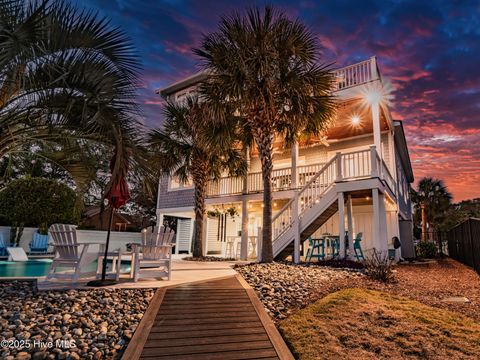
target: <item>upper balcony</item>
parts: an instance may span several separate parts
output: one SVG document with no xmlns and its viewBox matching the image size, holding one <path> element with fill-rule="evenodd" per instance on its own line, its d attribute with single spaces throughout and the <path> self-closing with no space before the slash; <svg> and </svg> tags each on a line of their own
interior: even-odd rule
<svg viewBox="0 0 480 360">
<path fill-rule="evenodd" d="M 333 70 L 333 72 L 335 79 L 334 91 L 338 91 L 350 89 L 376 80 L 380 80 L 380 73 L 377 66 L 376 57 L 372 56 L 367 60 L 341 68 Z M 161 89 L 156 90 L 156 93 L 165 98 L 169 98 L 173 100 L 180 101 L 187 96 L 194 95 L 197 84 L 208 78 L 208 71 L 201 71 Z"/>
<path fill-rule="evenodd" d="M 379 73 L 375 56 L 372 56 L 367 60 L 351 65 L 338 69 L 334 70 L 335 82 L 335 91 L 344 90 L 368 83 L 376 80 L 380 80 L 380 73 Z"/>
<path fill-rule="evenodd" d="M 332 167 L 330 173 L 325 175 L 329 178 L 333 178 L 337 182 L 360 180 L 371 178 L 379 178 L 390 190 L 392 194 L 396 194 L 396 185 L 395 180 L 387 165 L 377 152 L 375 146 L 371 146 L 370 149 L 343 153 L 339 152 L 327 163 L 323 163 L 272 170 L 272 185 L 273 191 L 295 190 L 303 187 L 318 173 L 323 170 L 326 165 L 334 161 L 337 165 Z M 236 195 L 259 193 L 263 192 L 263 181 L 261 172 L 253 172 L 244 177 L 223 177 L 216 181 L 210 182 L 207 189 L 207 197 L 222 197 Z"/>
</svg>

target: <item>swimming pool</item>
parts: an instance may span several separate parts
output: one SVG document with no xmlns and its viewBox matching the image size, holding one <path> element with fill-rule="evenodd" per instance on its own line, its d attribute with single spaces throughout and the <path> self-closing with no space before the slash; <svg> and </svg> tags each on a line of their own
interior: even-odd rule
<svg viewBox="0 0 480 360">
<path fill-rule="evenodd" d="M 32 278 L 42 277 L 47 275 L 51 265 L 52 261 L 51 259 L 38 259 L 34 260 L 30 260 L 22 262 L 4 261 L 0 261 L 0 278 L 15 277 L 13 278 L 28 277 L 34 277 Z M 90 264 L 82 271 L 86 272 L 95 271 L 97 267 L 97 263 L 96 261 Z M 130 263 L 121 263 L 121 272 L 129 272 L 131 267 L 130 268 Z M 60 267 L 56 271 L 63 271 Z M 112 264 L 110 262 L 107 266 Z"/>
</svg>

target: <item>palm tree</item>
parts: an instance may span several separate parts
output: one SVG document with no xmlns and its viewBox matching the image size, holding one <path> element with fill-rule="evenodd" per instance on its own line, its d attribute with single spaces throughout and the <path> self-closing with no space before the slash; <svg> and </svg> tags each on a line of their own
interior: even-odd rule
<svg viewBox="0 0 480 360">
<path fill-rule="evenodd" d="M 425 240 L 427 223 L 434 231 L 444 219 L 445 215 L 451 204 L 452 196 L 447 189 L 442 180 L 425 177 L 420 180 L 416 190 L 412 189 L 412 200 L 415 205 L 416 214 L 421 215 L 422 229 L 422 240 Z"/>
<path fill-rule="evenodd" d="M 27 145 L 40 143 L 60 147 L 67 152 L 66 140 L 76 148 L 91 143 L 105 145 L 110 151 L 115 147 L 117 156 L 112 181 L 125 172 L 129 162 L 136 162 L 132 158 L 138 138 L 139 123 L 136 119 L 140 113 L 134 101 L 138 78 L 139 64 L 131 43 L 121 30 L 110 25 L 108 19 L 98 18 L 91 12 L 79 10 L 61 1 L 51 0 L 36 1 L 10 0 L 0 0 L 0 110 L 0 157 L 10 154 Z"/>
<path fill-rule="evenodd" d="M 193 252 L 193 257 L 203 257 L 203 223 L 205 212 L 205 200 L 207 192 L 208 181 L 218 179 L 225 170 L 235 177 L 246 173 L 246 164 L 240 147 L 236 141 L 235 126 L 204 126 L 205 123 L 210 122 L 209 117 L 213 116 L 207 104 L 201 102 L 196 98 L 188 98 L 185 103 L 167 102 L 163 110 L 164 120 L 163 130 L 152 130 L 149 139 L 153 153 L 158 159 L 162 172 L 178 178 L 183 184 L 191 180 L 194 186 L 194 196 L 195 228 Z"/>
<path fill-rule="evenodd" d="M 285 14 L 266 7 L 262 13 L 259 9 L 250 9 L 244 17 L 238 14 L 222 18 L 218 30 L 204 38 L 200 48 L 193 50 L 201 59 L 202 66 L 210 73 L 210 77 L 201 87 L 201 93 L 212 105 L 217 119 L 222 119 L 222 114 L 226 113 L 225 106 L 235 109 L 242 119 L 238 125 L 248 128 L 258 148 L 261 162 L 264 191 L 263 196 L 264 207 L 263 212 L 262 261 L 269 262 L 273 260 L 272 247 L 272 184 L 271 180 L 273 143 L 276 136 L 292 142 L 303 132 L 318 134 L 326 129 L 334 111 L 334 102 L 331 94 L 332 76 L 327 65 L 319 65 L 319 47 L 315 36 L 298 20 L 289 20 Z"/>
</svg>

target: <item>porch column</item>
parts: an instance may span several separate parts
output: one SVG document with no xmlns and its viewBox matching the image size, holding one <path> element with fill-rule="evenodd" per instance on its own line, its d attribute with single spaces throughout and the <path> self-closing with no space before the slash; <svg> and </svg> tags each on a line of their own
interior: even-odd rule
<svg viewBox="0 0 480 360">
<path fill-rule="evenodd" d="M 296 188 L 297 188 L 299 184 L 298 177 L 298 169 L 297 171 L 298 163 L 298 155 L 299 151 L 298 146 L 298 142 L 296 141 L 292 144 L 291 155 L 291 188 L 295 189 Z"/>
<path fill-rule="evenodd" d="M 242 201 L 242 220 L 241 241 L 241 247 L 240 256 L 241 260 L 247 260 L 248 254 L 248 203 L 247 199 L 244 198 Z"/>
<path fill-rule="evenodd" d="M 204 214 L 203 221 L 203 255 L 205 256 L 207 255 L 208 247 L 208 215 L 206 214 Z M 192 231 L 194 231 L 193 226 L 192 227 Z"/>
<path fill-rule="evenodd" d="M 373 241 L 374 247 L 382 256 L 386 256 L 388 239 L 387 238 L 387 229 L 386 218 L 385 199 L 384 194 L 380 193 L 378 189 L 374 188 L 376 189 L 372 189 L 373 211 Z"/>
<path fill-rule="evenodd" d="M 353 226 L 353 206 L 352 199 L 351 195 L 348 195 L 347 202 L 347 212 L 348 232 L 348 241 L 347 258 L 351 257 L 354 253 L 353 248 L 353 231 L 354 233 Z"/>
<path fill-rule="evenodd" d="M 383 159 L 382 153 L 381 138 L 380 118 L 379 109 L 379 105 L 378 101 L 374 101 L 371 105 L 372 117 L 373 126 L 374 144 L 376 148 L 381 159 Z"/>
<path fill-rule="evenodd" d="M 250 150 L 248 146 L 244 149 L 245 153 L 244 155 L 246 160 L 247 166 L 247 174 L 245 174 L 243 181 L 243 195 L 248 194 L 248 174 L 250 171 Z"/>
<path fill-rule="evenodd" d="M 157 220 L 158 218 L 157 226 L 159 227 L 163 225 L 164 218 L 164 214 L 162 213 L 157 213 Z"/>
<path fill-rule="evenodd" d="M 345 240 L 344 242 L 345 234 L 345 221 L 344 200 L 344 193 L 339 191 L 338 195 L 338 199 L 339 231 L 339 239 L 340 243 L 339 250 L 339 257 L 341 258 L 345 258 Z"/>
</svg>

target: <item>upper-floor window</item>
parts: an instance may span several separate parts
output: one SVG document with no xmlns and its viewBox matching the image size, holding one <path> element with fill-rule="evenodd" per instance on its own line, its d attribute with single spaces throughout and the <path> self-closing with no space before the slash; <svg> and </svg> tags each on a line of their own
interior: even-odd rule
<svg viewBox="0 0 480 360">
<path fill-rule="evenodd" d="M 190 87 L 190 88 L 185 89 L 175 93 L 174 98 L 177 103 L 185 102 L 188 97 L 193 97 L 195 94 L 195 89 L 194 87 Z"/>
<path fill-rule="evenodd" d="M 168 189 L 169 191 L 173 190 L 177 190 L 188 189 L 193 188 L 193 183 L 189 178 L 186 183 L 182 183 L 178 178 L 177 176 L 170 176 L 169 178 Z"/>
</svg>

